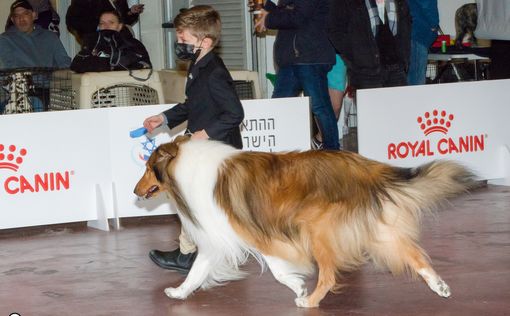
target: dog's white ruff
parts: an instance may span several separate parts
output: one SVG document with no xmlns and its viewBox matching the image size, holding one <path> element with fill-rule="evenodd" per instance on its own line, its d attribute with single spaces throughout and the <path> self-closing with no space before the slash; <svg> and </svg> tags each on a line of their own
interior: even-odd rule
<svg viewBox="0 0 510 316">
<path fill-rule="evenodd" d="M 175 167 L 175 178 L 182 196 L 187 203 L 190 210 L 198 222 L 197 226 L 185 216 L 179 214 L 183 228 L 190 238 L 196 243 L 198 250 L 198 255 L 185 281 L 177 288 L 167 288 L 164 292 L 171 298 L 184 299 L 198 288 L 209 288 L 230 280 L 242 279 L 246 274 L 239 269 L 251 253 L 263 266 L 263 260 L 261 256 L 256 250 L 251 248 L 242 240 L 238 236 L 229 223 L 226 215 L 219 207 L 214 199 L 213 193 L 217 181 L 218 171 L 224 160 L 240 151 L 218 142 L 193 140 L 180 145 Z"/>
</svg>

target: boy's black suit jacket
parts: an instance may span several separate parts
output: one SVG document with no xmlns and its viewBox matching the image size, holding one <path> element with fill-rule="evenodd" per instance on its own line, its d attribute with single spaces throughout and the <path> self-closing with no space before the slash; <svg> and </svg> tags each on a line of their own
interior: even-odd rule
<svg viewBox="0 0 510 316">
<path fill-rule="evenodd" d="M 244 117 L 244 112 L 240 101 L 235 89 L 232 78 L 222 60 L 211 51 L 196 63 L 190 67 L 186 84 L 186 102 L 178 104 L 163 113 L 166 117 L 168 121 L 168 126 L 172 128 L 188 120 L 187 128 L 192 133 L 204 129 L 211 139 L 222 141 L 240 149 L 242 148 L 242 140 L 239 127 Z"/>
</svg>

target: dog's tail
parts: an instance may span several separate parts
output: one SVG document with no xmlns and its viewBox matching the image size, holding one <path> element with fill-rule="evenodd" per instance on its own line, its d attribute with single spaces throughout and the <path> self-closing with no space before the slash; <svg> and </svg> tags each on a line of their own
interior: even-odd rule
<svg viewBox="0 0 510 316">
<path fill-rule="evenodd" d="M 396 193 L 400 191 L 415 202 L 417 207 L 428 209 L 434 209 L 438 204 L 447 199 L 459 194 L 467 191 L 477 185 L 474 174 L 470 170 L 458 163 L 451 161 L 444 161 L 438 160 L 413 169 L 408 169 L 409 173 L 404 185 L 398 186 Z"/>
<path fill-rule="evenodd" d="M 410 265 L 410 258 L 422 258 L 421 263 L 426 262 L 428 257 L 418 244 L 420 232 L 420 221 L 424 213 L 431 213 L 443 202 L 452 197 L 477 186 L 474 174 L 469 170 L 458 163 L 450 161 L 435 161 L 416 168 L 409 169 L 401 168 L 392 168 L 390 179 L 386 178 L 384 197 L 379 197 L 382 212 L 380 214 L 382 221 L 371 226 L 374 237 L 369 244 L 369 252 L 375 264 L 379 266 L 386 266 L 395 274 L 407 271 L 414 275 L 417 271 L 415 266 Z"/>
</svg>

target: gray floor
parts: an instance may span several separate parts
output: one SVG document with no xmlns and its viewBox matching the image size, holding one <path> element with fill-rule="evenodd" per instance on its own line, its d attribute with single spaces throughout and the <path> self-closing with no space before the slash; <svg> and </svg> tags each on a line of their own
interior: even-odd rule
<svg viewBox="0 0 510 316">
<path fill-rule="evenodd" d="M 176 246 L 175 240 L 179 231 L 178 221 L 172 216 L 124 221 L 122 230 L 108 233 L 86 228 L 83 223 L 30 229 L 0 231 L 0 316 L 18 312 L 21 316 L 38 315 L 275 315 L 510 315 L 510 187 L 488 186 L 454 199 L 433 217 L 424 219 L 422 245 L 431 257 L 436 270 L 452 288 L 453 296 L 448 299 L 439 298 L 420 280 L 411 280 L 404 276 L 393 277 L 385 271 L 375 271 L 369 263 L 359 271 L 346 276 L 347 287 L 339 294 L 330 294 L 323 300 L 320 308 L 307 310 L 294 307 L 293 293 L 275 281 L 268 272 L 261 274 L 257 265 L 252 262 L 246 267 L 251 273 L 247 279 L 209 290 L 198 292 L 185 301 L 174 301 L 163 294 L 164 287 L 177 285 L 184 279 L 181 275 L 158 268 L 147 257 L 148 251 L 153 248 L 170 249 Z M 315 284 L 310 280 L 309 289 Z"/>
</svg>

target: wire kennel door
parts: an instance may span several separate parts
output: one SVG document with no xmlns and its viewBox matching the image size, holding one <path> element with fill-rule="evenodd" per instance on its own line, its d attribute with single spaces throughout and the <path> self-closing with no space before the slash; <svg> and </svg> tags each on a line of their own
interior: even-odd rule
<svg viewBox="0 0 510 316">
<path fill-rule="evenodd" d="M 95 91 L 92 95 L 90 101 L 91 108 L 115 107 L 124 106 L 154 105 L 159 103 L 158 94 L 156 90 L 148 86 L 127 83 L 125 84 L 116 84 L 111 86 L 103 87 Z"/>
<path fill-rule="evenodd" d="M 0 114 L 11 114 L 37 112 L 46 111 L 48 108 L 50 91 L 53 87 L 54 83 L 52 79 L 53 68 L 17 68 L 0 71 Z"/>
<path fill-rule="evenodd" d="M 254 90 L 254 85 L 252 81 L 236 80 L 234 80 L 234 86 L 238 96 L 240 100 L 242 100 L 255 99 Z"/>
</svg>

